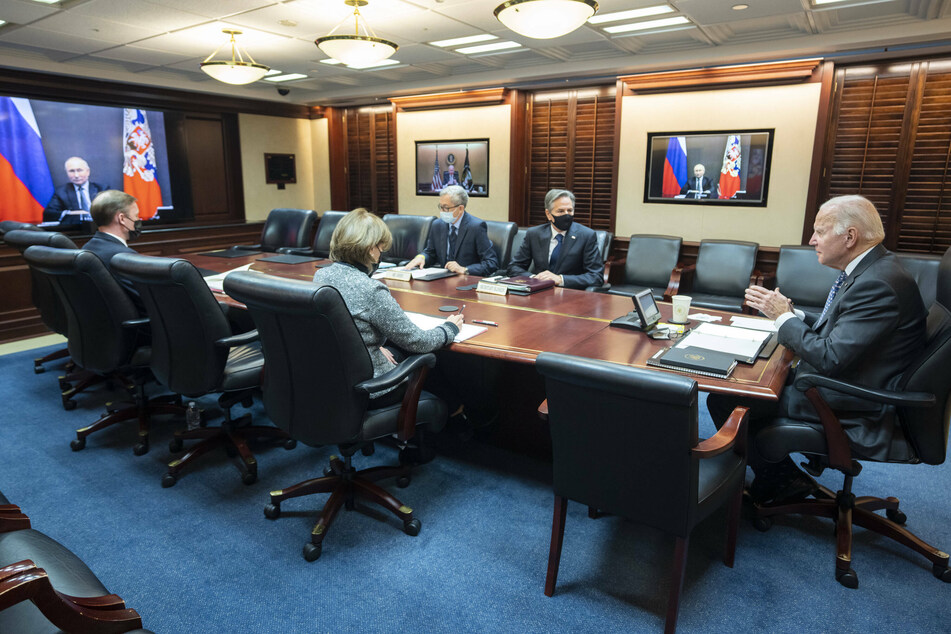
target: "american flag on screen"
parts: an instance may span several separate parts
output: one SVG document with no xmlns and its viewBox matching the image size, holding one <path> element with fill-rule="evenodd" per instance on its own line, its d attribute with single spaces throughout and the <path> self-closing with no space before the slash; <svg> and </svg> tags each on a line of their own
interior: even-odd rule
<svg viewBox="0 0 951 634">
<path fill-rule="evenodd" d="M 436 151 L 434 162 L 434 171 L 433 178 L 431 186 L 432 187 L 432 191 L 437 192 L 442 189 L 442 183 L 439 166 L 438 155 L 438 148 Z"/>
</svg>

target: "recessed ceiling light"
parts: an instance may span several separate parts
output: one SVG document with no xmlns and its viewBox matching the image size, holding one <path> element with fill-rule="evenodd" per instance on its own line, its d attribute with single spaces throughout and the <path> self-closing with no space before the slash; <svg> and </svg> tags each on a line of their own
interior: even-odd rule
<svg viewBox="0 0 951 634">
<path fill-rule="evenodd" d="M 749 8 L 749 4 L 738 4 L 731 6 L 732 10 L 738 11 L 745 10 Z"/>
<path fill-rule="evenodd" d="M 491 40 L 498 39 L 497 36 L 489 34 L 482 34 L 472 36 L 449 39 L 437 41 L 429 42 L 429 44 L 439 47 L 445 47 L 458 46 Z"/>
<path fill-rule="evenodd" d="M 501 41 L 488 44 L 457 49 L 456 52 L 466 54 L 471 54 L 508 49 L 521 47 L 521 44 L 511 41 Z"/>
<path fill-rule="evenodd" d="M 272 69 L 265 73 L 265 77 L 269 76 L 278 75 L 283 73 L 283 71 L 278 70 L 274 69 Z"/>
<path fill-rule="evenodd" d="M 688 24 L 689 20 L 685 17 L 681 16 L 667 18 L 642 22 L 606 27 L 603 30 L 610 33 L 617 33 L 653 29 L 684 24 Z"/>
<path fill-rule="evenodd" d="M 320 60 L 320 64 L 321 63 L 332 65 L 337 65 L 343 63 L 338 60 L 331 58 L 326 58 L 328 59 L 324 59 Z"/>
<path fill-rule="evenodd" d="M 371 63 L 356 65 L 347 65 L 347 68 L 358 70 L 372 69 L 387 66 L 397 65 L 402 62 L 389 58 L 386 59 L 377 61 Z"/>
<path fill-rule="evenodd" d="M 266 77 L 264 80 L 274 82 L 282 82 L 305 78 L 307 78 L 307 75 L 296 73 L 292 73 L 283 75 L 271 77 Z"/>
<path fill-rule="evenodd" d="M 634 19 L 673 12 L 675 10 L 667 4 L 638 9 L 611 13 L 597 15 L 593 16 L 586 21 L 590 24 L 597 24 L 629 19 Z"/>
<path fill-rule="evenodd" d="M 56 4 L 60 2 L 60 0 L 35 0 L 33 1 L 38 2 L 46 4 Z"/>
<path fill-rule="evenodd" d="M 3 26 L 1 25 L 8 23 L 4 20 L 0 19 L 0 26 Z"/>
</svg>

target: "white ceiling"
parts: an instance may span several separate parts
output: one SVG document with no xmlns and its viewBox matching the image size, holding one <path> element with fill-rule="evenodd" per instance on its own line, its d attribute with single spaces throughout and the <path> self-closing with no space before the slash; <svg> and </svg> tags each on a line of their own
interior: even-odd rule
<svg viewBox="0 0 951 634">
<path fill-rule="evenodd" d="M 815 7 L 814 0 L 667 0 L 674 12 L 641 20 L 684 15 L 690 23 L 658 31 L 611 36 L 602 29 L 618 22 L 584 26 L 561 38 L 538 40 L 515 35 L 494 18 L 493 9 L 503 0 L 373 0 L 360 11 L 377 35 L 397 42 L 399 65 L 373 70 L 357 70 L 320 63 L 326 57 L 313 43 L 353 12 L 340 0 L 69 0 L 51 6 L 34 0 L 0 0 L 0 63 L 4 67 L 308 105 L 365 104 L 400 95 L 494 86 L 552 86 L 574 81 L 657 70 L 812 56 L 854 58 L 951 51 L 951 0 L 853 0 Z M 240 29 L 239 43 L 259 62 L 286 73 L 302 73 L 308 78 L 281 84 L 290 94 L 279 96 L 276 85 L 265 80 L 241 88 L 221 84 L 199 71 L 199 63 L 224 41 L 221 28 Z M 427 42 L 474 35 L 486 33 L 521 44 L 523 48 L 470 57 Z M 661 4 L 660 0 L 599 0 L 599 15 Z M 744 1 L 750 8 L 738 12 L 730 7 Z"/>
</svg>

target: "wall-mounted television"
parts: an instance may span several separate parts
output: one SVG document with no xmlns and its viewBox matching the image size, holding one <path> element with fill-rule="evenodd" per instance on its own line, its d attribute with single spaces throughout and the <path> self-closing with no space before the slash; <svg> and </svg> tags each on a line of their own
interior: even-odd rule
<svg viewBox="0 0 951 634">
<path fill-rule="evenodd" d="M 766 206 L 774 129 L 688 132 L 650 132 L 647 139 L 647 168 L 645 177 L 644 202 L 699 205 L 754 206 Z"/>
<path fill-rule="evenodd" d="M 162 111 L 8 97 L 0 95 L 0 187 L 4 192 L 4 200 L 0 205 L 0 219 L 12 219 L 39 224 L 48 229 L 87 232 L 94 229 L 87 208 L 100 189 L 124 190 L 137 198 L 141 217 L 148 226 L 193 219 L 188 180 L 181 187 L 172 181 L 181 181 L 182 168 L 170 173 L 168 137 L 179 135 L 175 128 L 181 117 L 172 112 L 168 120 Z M 80 197 L 73 183 L 84 177 L 69 173 L 67 162 L 74 168 L 88 168 L 86 180 L 89 184 Z M 166 128 L 170 125 L 173 131 L 167 135 Z M 173 163 L 183 163 L 180 156 Z"/>
<path fill-rule="evenodd" d="M 416 141 L 416 194 L 423 196 L 436 196 L 442 188 L 453 184 L 463 186 L 473 197 L 487 197 L 489 193 L 489 175 L 488 170 L 489 138 L 445 141 Z"/>
</svg>

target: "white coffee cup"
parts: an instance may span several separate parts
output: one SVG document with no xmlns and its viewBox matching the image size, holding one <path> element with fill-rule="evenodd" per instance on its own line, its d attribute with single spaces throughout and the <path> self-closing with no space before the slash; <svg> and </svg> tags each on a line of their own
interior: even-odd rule
<svg viewBox="0 0 951 634">
<path fill-rule="evenodd" d="M 690 310 L 691 297 L 684 295 L 676 295 L 672 297 L 673 313 L 672 321 L 676 323 L 686 323 L 688 320 L 689 308 Z"/>
</svg>

